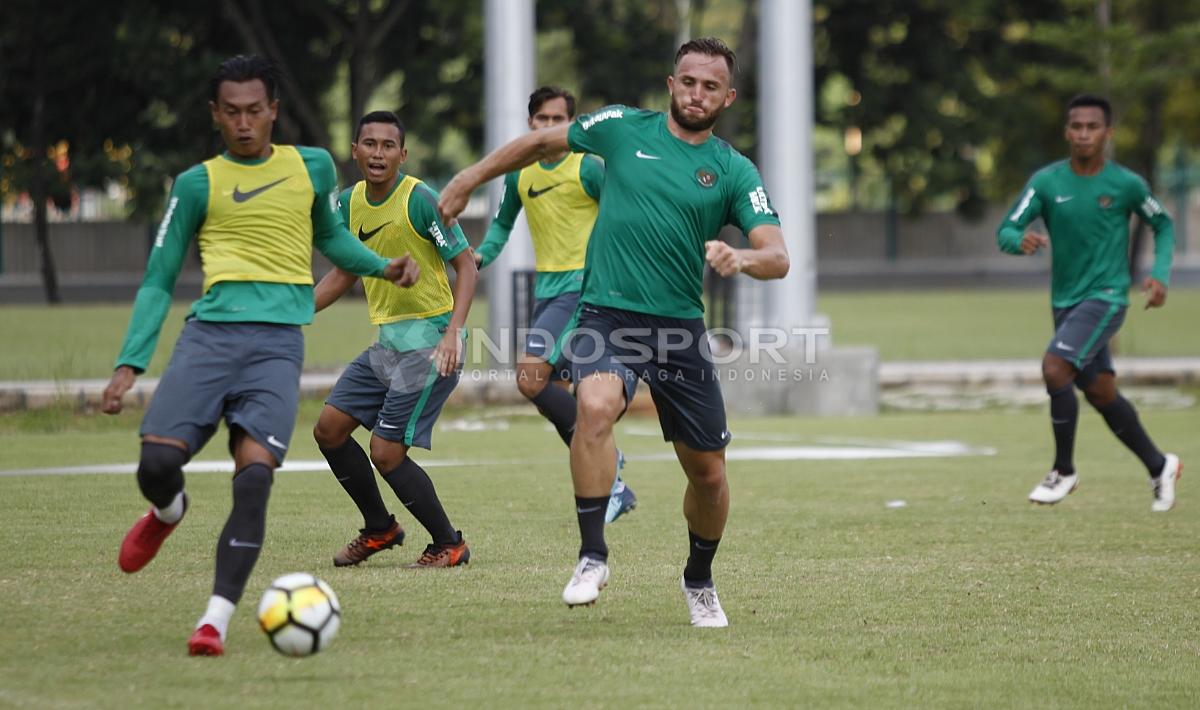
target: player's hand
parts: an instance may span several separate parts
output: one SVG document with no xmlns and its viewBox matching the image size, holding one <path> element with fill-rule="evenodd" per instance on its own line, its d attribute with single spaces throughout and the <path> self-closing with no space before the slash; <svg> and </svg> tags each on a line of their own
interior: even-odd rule
<svg viewBox="0 0 1200 710">
<path fill-rule="evenodd" d="M 1144 309 L 1156 308 L 1161 307 L 1165 304 L 1167 295 L 1167 288 L 1163 283 L 1152 277 L 1146 277 L 1143 283 L 1143 293 L 1148 297 Z"/>
<path fill-rule="evenodd" d="M 482 268 L 482 262 L 483 258 L 482 255 L 475 251 L 475 249 L 471 246 L 470 251 L 475 263 L 477 269 Z"/>
<path fill-rule="evenodd" d="M 441 376 L 446 377 L 454 373 L 462 363 L 463 345 L 459 329 L 447 327 L 447 331 L 435 348 L 430 358 Z"/>
<path fill-rule="evenodd" d="M 417 263 L 408 253 L 392 260 L 384 270 L 384 278 L 400 287 L 407 288 L 413 286 L 419 278 L 420 269 Z"/>
<path fill-rule="evenodd" d="M 102 395 L 102 412 L 109 414 L 119 414 L 122 410 L 122 398 L 134 385 L 136 378 L 136 374 L 130 366 L 120 366 L 114 372 Z"/>
<path fill-rule="evenodd" d="M 705 245 L 707 262 L 721 277 L 728 277 L 741 271 L 742 267 L 741 258 L 737 250 L 733 249 L 729 244 L 719 240 L 708 240 Z"/>
<path fill-rule="evenodd" d="M 457 223 L 457 217 L 466 207 L 469 200 L 471 191 L 469 178 L 464 175 L 465 171 L 460 171 L 442 190 L 439 198 L 438 207 L 439 216 L 446 227 L 451 228 Z"/>
<path fill-rule="evenodd" d="M 1035 253 L 1040 249 L 1049 245 L 1049 240 L 1047 236 L 1038 232 L 1030 230 L 1026 232 L 1020 244 L 1020 248 L 1023 253 L 1027 255 L 1031 255 Z"/>
</svg>

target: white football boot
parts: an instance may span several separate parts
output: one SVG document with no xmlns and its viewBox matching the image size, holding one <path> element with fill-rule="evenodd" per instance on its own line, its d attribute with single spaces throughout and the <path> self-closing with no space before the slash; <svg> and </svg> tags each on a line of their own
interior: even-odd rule
<svg viewBox="0 0 1200 710">
<path fill-rule="evenodd" d="M 1047 475 L 1030 493 L 1029 500 L 1034 503 L 1039 504 L 1052 505 L 1061 501 L 1078 487 L 1078 472 L 1067 475 L 1062 475 L 1056 470 L 1051 470 Z"/>
</svg>

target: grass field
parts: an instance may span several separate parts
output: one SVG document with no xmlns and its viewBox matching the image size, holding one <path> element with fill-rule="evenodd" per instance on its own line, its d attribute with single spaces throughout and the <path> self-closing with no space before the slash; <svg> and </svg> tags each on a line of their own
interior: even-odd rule
<svg viewBox="0 0 1200 710">
<path fill-rule="evenodd" d="M 228 475 L 191 474 L 187 483 L 195 505 L 156 561 L 136 576 L 122 575 L 114 563 L 118 541 L 143 508 L 132 475 L 0 476 L 0 523 L 7 543 L 0 550 L 0 706 L 29 707 L 552 707 L 1195 707 L 1200 704 L 1199 505 L 1186 476 L 1175 512 L 1152 515 L 1145 476 L 1092 412 L 1083 413 L 1079 439 L 1082 488 L 1058 508 L 1033 508 L 1023 500 L 1049 461 L 1049 435 L 1042 410 L 956 414 L 893 414 L 867 419 L 745 419 L 732 422 L 734 449 L 841 442 L 958 440 L 997 451 L 993 457 L 857 461 L 762 461 L 732 463 L 733 515 L 714 570 L 731 626 L 724 630 L 692 630 L 677 585 L 687 541 L 679 510 L 683 479 L 674 462 L 647 459 L 670 449 L 646 431 L 656 422 L 631 418 L 619 427 L 640 508 L 608 529 L 613 579 L 595 608 L 567 610 L 558 598 L 575 559 L 577 537 L 564 452 L 540 420 L 521 409 L 449 412 L 442 418 L 490 425 L 485 431 L 440 430 L 425 459 L 458 459 L 463 465 L 429 468 L 452 516 L 473 546 L 469 568 L 418 573 L 404 569 L 428 539 L 403 512 L 410 542 L 353 569 L 333 569 L 329 558 L 361 522 L 329 473 L 280 473 L 273 494 L 267 544 L 234 623 L 224 659 L 188 659 L 184 644 L 209 592 L 214 541 L 228 508 Z M 0 417 L 0 468 L 130 462 L 136 457 L 136 411 L 111 419 L 51 410 Z M 319 573 L 340 593 L 346 617 L 339 637 L 328 651 L 304 661 L 278 657 L 255 627 L 251 609 L 273 576 L 302 569 Z M 1142 412 L 1153 435 L 1190 461 L 1200 461 L 1196 410 Z M 302 409 L 291 459 L 320 458 L 305 433 L 318 406 L 310 401 Z M 215 440 L 200 458 L 221 459 L 223 442 Z"/>
<path fill-rule="evenodd" d="M 833 341 L 839 345 L 874 345 L 884 360 L 908 360 L 1038 358 L 1051 332 L 1048 296 L 1044 289 L 1024 290 L 945 290 L 822 294 L 817 309 L 831 318 Z M 0 332 L 22 334 L 22 338 L 9 338 L 0 352 L 0 380 L 94 378 L 107 377 L 121 345 L 129 318 L 129 305 L 7 306 L 0 308 Z M 1166 309 L 1142 311 L 1140 294 L 1136 294 L 1117 342 L 1118 353 L 1132 356 L 1179 356 L 1200 354 L 1200 329 L 1194 326 L 1195 313 L 1200 313 L 1200 289 L 1172 290 Z M 307 368 L 328 369 L 343 366 L 375 338 L 362 302 L 346 301 L 318 315 L 315 324 L 307 329 Z M 162 372 L 188 307 L 180 303 L 171 310 L 149 373 Z M 487 322 L 486 302 L 474 306 L 469 324 L 481 326 Z M 482 362 L 476 356 L 468 364 Z"/>
</svg>

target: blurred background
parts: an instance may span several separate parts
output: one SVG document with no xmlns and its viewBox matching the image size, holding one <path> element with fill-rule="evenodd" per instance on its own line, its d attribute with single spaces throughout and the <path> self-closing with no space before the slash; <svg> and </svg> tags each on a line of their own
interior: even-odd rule
<svg viewBox="0 0 1200 710">
<path fill-rule="evenodd" d="M 84 4 L 7 0 L 0 25 L 0 299 L 50 302 L 132 295 L 146 251 L 120 247 L 148 240 L 173 175 L 221 149 L 206 107 L 209 76 L 220 59 L 241 51 L 269 55 L 285 72 L 276 140 L 324 146 L 340 161 L 344 183 L 358 179 L 348 151 L 355 118 L 370 109 L 396 109 L 409 128 L 409 171 L 436 186 L 480 155 L 484 139 L 482 0 L 292 0 L 286 10 L 263 0 L 165 3 L 125 0 Z M 858 287 L 969 274 L 1021 281 L 1023 272 L 1046 265 L 1000 256 L 991 237 L 997 221 L 1032 170 L 1064 155 L 1062 105 L 1075 92 L 1109 94 L 1118 112 L 1114 157 L 1147 178 L 1177 221 L 1181 267 L 1198 263 L 1200 218 L 1200 0 L 821 0 L 813 5 L 816 127 L 813 143 L 821 286 Z M 536 81 L 563 85 L 578 94 L 582 111 L 612 102 L 665 108 L 665 80 L 679 38 L 712 34 L 723 37 L 740 56 L 739 99 L 718 124 L 718 133 L 752 158 L 757 157 L 757 2 L 730 0 L 569 0 L 536 3 Z M 466 223 L 472 240 L 481 237 L 484 213 Z"/>
</svg>

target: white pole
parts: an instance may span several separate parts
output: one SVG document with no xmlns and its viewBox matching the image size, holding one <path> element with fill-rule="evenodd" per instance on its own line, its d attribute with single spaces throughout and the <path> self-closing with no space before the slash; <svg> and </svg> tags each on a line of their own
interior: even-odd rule
<svg viewBox="0 0 1200 710">
<path fill-rule="evenodd" d="M 527 101 L 535 83 L 535 17 L 533 0 L 484 0 L 485 47 L 485 151 L 489 153 L 528 131 Z M 532 248 L 525 219 L 519 219 L 504 250 L 485 272 L 489 310 L 489 336 L 509 357 L 508 366 L 516 363 L 510 347 L 512 336 L 507 329 L 513 325 L 512 292 L 512 274 L 514 270 L 532 268 L 534 262 Z M 489 219 L 494 216 L 502 197 L 503 181 L 497 178 L 488 185 Z"/>
<path fill-rule="evenodd" d="M 791 262 L 790 274 L 783 280 L 756 283 L 744 278 L 738 285 L 739 291 L 753 289 L 759 292 L 758 302 L 745 319 L 739 317 L 739 330 L 745 332 L 750 326 L 770 326 L 787 328 L 812 326 L 815 307 L 816 279 L 815 221 L 812 134 L 814 122 L 811 0 L 761 0 L 759 20 L 759 166 L 768 192 L 781 217 L 783 231 Z"/>
</svg>

